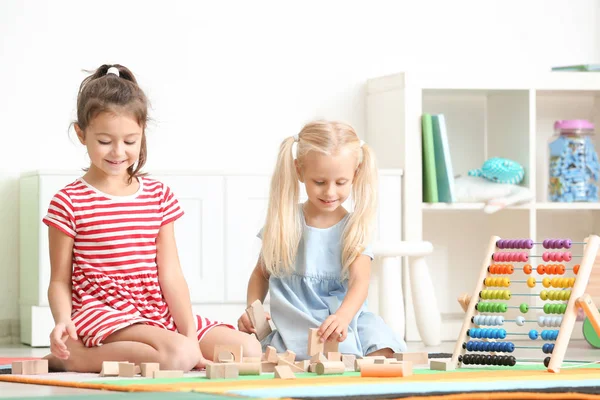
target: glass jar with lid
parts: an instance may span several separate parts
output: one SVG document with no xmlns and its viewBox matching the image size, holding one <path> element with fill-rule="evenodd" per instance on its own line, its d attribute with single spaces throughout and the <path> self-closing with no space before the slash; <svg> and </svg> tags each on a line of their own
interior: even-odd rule
<svg viewBox="0 0 600 400">
<path fill-rule="evenodd" d="M 549 200 L 555 202 L 598 202 L 598 182 L 600 170 L 597 154 L 593 143 L 594 125 L 586 120 L 561 120 L 554 123 L 554 130 L 555 134 L 551 139 L 549 146 Z"/>
</svg>

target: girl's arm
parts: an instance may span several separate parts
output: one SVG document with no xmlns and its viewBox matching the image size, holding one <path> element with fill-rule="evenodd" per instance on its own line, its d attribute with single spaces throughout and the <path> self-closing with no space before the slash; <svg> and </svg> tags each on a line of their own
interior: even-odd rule
<svg viewBox="0 0 600 400">
<path fill-rule="evenodd" d="M 264 303 L 264 300 L 268 292 L 269 286 L 269 275 L 263 266 L 263 264 L 260 255 L 255 267 L 251 275 L 248 283 L 247 296 L 247 306 L 249 306 L 257 299 Z"/>
<path fill-rule="evenodd" d="M 49 303 L 55 324 L 62 323 L 66 324 L 70 322 L 71 318 L 72 304 L 72 281 L 73 249 L 74 239 L 67 235 L 57 228 L 49 226 L 49 248 L 51 268 L 51 274 L 48 291 L 48 297 Z"/>
<path fill-rule="evenodd" d="M 247 295 L 247 306 L 249 306 L 257 299 L 263 303 L 268 291 L 269 285 L 269 275 L 263 266 L 263 265 L 260 255 L 259 258 L 248 282 Z M 250 320 L 247 314 L 244 312 L 238 320 L 238 329 L 243 332 L 250 333 L 257 333 Z M 270 320 L 270 315 L 268 312 L 266 316 Z"/>
<path fill-rule="evenodd" d="M 157 254 L 158 276 L 160 286 L 167 304 L 175 322 L 178 332 L 197 341 L 197 337 L 196 326 L 192 309 L 189 289 L 182 272 L 181 268 L 174 233 L 174 221 L 161 227 L 156 241 L 157 245 Z"/>
<path fill-rule="evenodd" d="M 358 312 L 368 296 L 368 290 L 370 281 L 371 259 L 369 256 L 360 254 L 349 267 L 349 284 L 348 291 L 339 309 L 325 320 L 319 329 L 318 334 L 321 335 L 322 341 L 326 341 L 330 336 L 334 339 L 342 341 L 346 338 L 347 332 L 347 328 L 350 322 Z"/>
</svg>

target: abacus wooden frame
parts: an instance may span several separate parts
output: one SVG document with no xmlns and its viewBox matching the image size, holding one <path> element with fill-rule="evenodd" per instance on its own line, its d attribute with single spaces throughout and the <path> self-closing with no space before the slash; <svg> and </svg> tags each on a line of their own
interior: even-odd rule
<svg viewBox="0 0 600 400">
<path fill-rule="evenodd" d="M 586 238 L 579 270 L 564 314 L 562 322 L 559 328 L 559 333 L 550 360 L 548 367 L 548 371 L 556 373 L 560 372 L 560 368 L 563 361 L 570 338 L 573 330 L 577 315 L 578 301 L 583 296 L 588 283 L 594 262 L 600 246 L 600 238 L 596 235 L 591 235 Z M 475 313 L 475 307 L 479 299 L 479 294 L 483 287 L 485 278 L 488 277 L 488 268 L 491 263 L 493 254 L 497 249 L 496 242 L 502 238 L 496 236 L 492 236 L 488 245 L 479 278 L 467 308 L 459 336 L 457 339 L 451 360 L 451 364 L 460 367 L 462 363 L 458 362 L 458 358 L 464 354 L 466 350 L 462 346 L 466 337 L 466 334 L 471 325 L 471 320 Z"/>
</svg>

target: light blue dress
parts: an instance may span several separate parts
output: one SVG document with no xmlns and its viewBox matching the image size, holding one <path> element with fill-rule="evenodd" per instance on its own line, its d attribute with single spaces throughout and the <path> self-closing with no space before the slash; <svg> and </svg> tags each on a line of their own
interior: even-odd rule
<svg viewBox="0 0 600 400">
<path fill-rule="evenodd" d="M 269 282 L 270 306 L 272 321 L 276 328 L 271 334 L 262 341 L 263 353 L 268 345 L 275 347 L 279 353 L 288 349 L 294 351 L 298 360 L 308 359 L 307 349 L 309 328 L 318 328 L 325 319 L 338 310 L 348 290 L 348 279 L 342 280 L 341 273 L 342 234 L 350 213 L 334 226 L 324 229 L 307 226 L 302 213 L 303 233 L 300 242 L 295 265 L 295 272 L 282 278 L 270 276 Z M 382 318 L 368 311 L 366 300 L 349 325 L 347 339 L 339 344 L 339 351 L 343 354 L 366 355 L 383 348 L 390 348 L 395 352 L 407 351 L 406 343 L 387 326 Z M 368 247 L 363 253 L 373 259 L 372 249 Z M 257 236 L 262 239 L 262 229 Z"/>
</svg>

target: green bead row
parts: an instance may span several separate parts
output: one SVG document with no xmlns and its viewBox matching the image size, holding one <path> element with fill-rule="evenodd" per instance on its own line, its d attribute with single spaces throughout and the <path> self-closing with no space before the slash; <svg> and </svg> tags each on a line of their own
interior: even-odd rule
<svg viewBox="0 0 600 400">
<path fill-rule="evenodd" d="M 507 310 L 508 306 L 506 303 L 494 302 L 481 302 L 477 303 L 477 309 L 479 312 L 500 313 L 505 313 Z"/>
<path fill-rule="evenodd" d="M 545 304 L 543 308 L 544 312 L 547 314 L 564 314 L 566 310 L 567 306 L 567 304 Z"/>
</svg>

